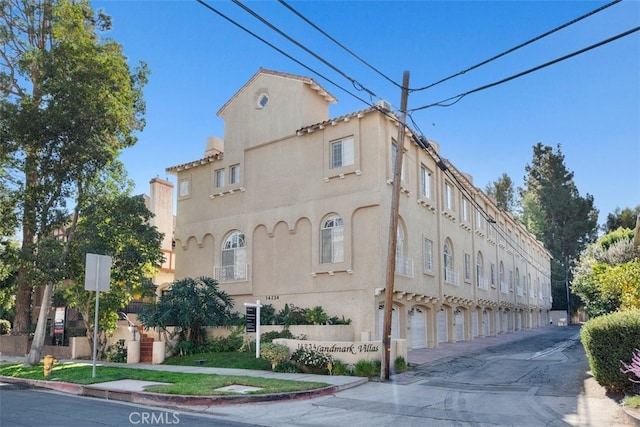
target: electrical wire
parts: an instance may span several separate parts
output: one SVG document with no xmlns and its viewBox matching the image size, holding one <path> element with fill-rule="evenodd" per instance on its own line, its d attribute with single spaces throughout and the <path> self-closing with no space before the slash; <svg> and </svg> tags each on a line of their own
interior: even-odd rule
<svg viewBox="0 0 640 427">
<path fill-rule="evenodd" d="M 232 0 L 233 3 L 242 8 L 242 9 L 277 33 L 321 62 L 333 70 L 352 83 L 353 86 L 358 90 L 368 93 L 370 97 L 379 98 L 375 93 L 347 74 L 299 42 L 288 35 L 247 6 L 243 4 L 238 0 Z"/>
<path fill-rule="evenodd" d="M 409 110 L 409 112 L 414 112 L 438 106 L 443 107 L 447 107 L 453 105 L 458 102 L 464 97 L 496 86 L 510 81 L 547 67 L 581 54 L 614 41 L 629 35 L 640 30 L 640 25 L 617 35 L 604 40 L 550 61 L 503 79 L 474 89 L 446 99 L 438 102 L 426 105 Z"/>
<path fill-rule="evenodd" d="M 526 46 L 542 39 L 552 34 L 606 9 L 622 1 L 623 0 L 615 0 L 590 12 L 562 25 L 535 37 L 525 42 L 488 59 L 461 71 L 426 86 L 409 90 L 412 92 L 422 91 L 442 83 L 480 67 L 509 54 Z"/>
<path fill-rule="evenodd" d="M 373 107 L 372 103 L 367 101 L 335 82 L 331 79 L 310 67 L 300 61 L 266 40 L 218 10 L 203 0 L 195 0 L 208 9 L 229 22 L 252 36 L 294 62 L 342 90 L 346 93 L 359 100 L 368 106 Z"/>
<path fill-rule="evenodd" d="M 369 68 L 388 81 L 397 87 L 402 89 L 402 85 L 398 83 L 369 63 L 356 54 L 351 50 L 338 41 L 323 30 L 304 16 L 285 1 L 283 0 L 278 0 L 281 4 L 308 24 L 330 40 Z"/>
</svg>

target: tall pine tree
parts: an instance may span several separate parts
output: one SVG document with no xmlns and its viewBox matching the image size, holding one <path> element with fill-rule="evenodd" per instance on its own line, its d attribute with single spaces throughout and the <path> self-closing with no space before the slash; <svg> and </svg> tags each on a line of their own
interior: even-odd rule
<svg viewBox="0 0 640 427">
<path fill-rule="evenodd" d="M 588 244 L 596 241 L 598 228 L 597 222 L 598 212 L 594 205 L 593 196 L 587 194 L 584 198 L 580 195 L 573 179 L 574 174 L 567 169 L 560 145 L 555 149 L 538 142 L 533 148 L 533 160 L 525 169 L 527 175 L 524 178 L 525 188 L 521 190 L 521 197 L 524 202 L 522 216 L 529 228 L 553 255 L 551 285 L 552 283 L 553 309 L 567 309 L 567 281 L 571 280 L 571 266 Z M 572 312 L 578 307 L 572 297 L 570 307 Z"/>
</svg>

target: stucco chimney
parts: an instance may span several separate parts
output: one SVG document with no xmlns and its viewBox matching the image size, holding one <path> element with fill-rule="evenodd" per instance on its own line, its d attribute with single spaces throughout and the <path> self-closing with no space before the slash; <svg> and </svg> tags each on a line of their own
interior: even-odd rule
<svg viewBox="0 0 640 427">
<path fill-rule="evenodd" d="M 173 218 L 173 185 L 171 182 L 157 178 L 153 178 L 150 182 L 150 192 L 151 192 L 149 209 L 155 215 L 150 221 L 152 225 L 157 227 L 158 231 L 164 234 L 161 248 L 167 250 L 172 250 L 173 228 L 174 221 Z"/>
<path fill-rule="evenodd" d="M 208 137 L 204 156 L 206 157 L 225 152 L 224 151 L 224 142 L 221 138 L 214 136 Z"/>
</svg>

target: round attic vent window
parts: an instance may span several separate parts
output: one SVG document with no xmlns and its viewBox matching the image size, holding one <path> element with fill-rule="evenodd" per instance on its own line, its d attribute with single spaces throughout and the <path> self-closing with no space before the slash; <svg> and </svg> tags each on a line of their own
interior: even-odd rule
<svg viewBox="0 0 640 427">
<path fill-rule="evenodd" d="M 265 108 L 269 101 L 269 96 L 265 93 L 263 93 L 259 95 L 257 101 L 257 105 L 258 109 L 259 109 Z"/>
</svg>

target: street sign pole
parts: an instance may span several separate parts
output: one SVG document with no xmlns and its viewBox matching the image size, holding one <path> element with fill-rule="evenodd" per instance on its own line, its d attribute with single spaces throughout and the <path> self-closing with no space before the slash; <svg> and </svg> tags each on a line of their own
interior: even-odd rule
<svg viewBox="0 0 640 427">
<path fill-rule="evenodd" d="M 95 378 L 96 374 L 97 347 L 98 330 L 99 312 L 99 294 L 100 292 L 98 284 L 98 280 L 96 280 L 95 285 L 96 298 L 95 305 L 94 329 L 93 342 L 93 357 L 92 374 L 92 378 Z M 98 278 L 100 270 L 100 265 L 99 261 L 96 265 L 96 278 Z"/>
<path fill-rule="evenodd" d="M 92 377 L 95 378 L 96 374 L 97 348 L 99 313 L 99 294 L 101 290 L 108 291 L 110 287 L 110 281 L 111 257 L 107 256 L 87 253 L 85 267 L 85 290 L 96 291 L 95 314 L 94 319 L 93 352 Z"/>
</svg>

